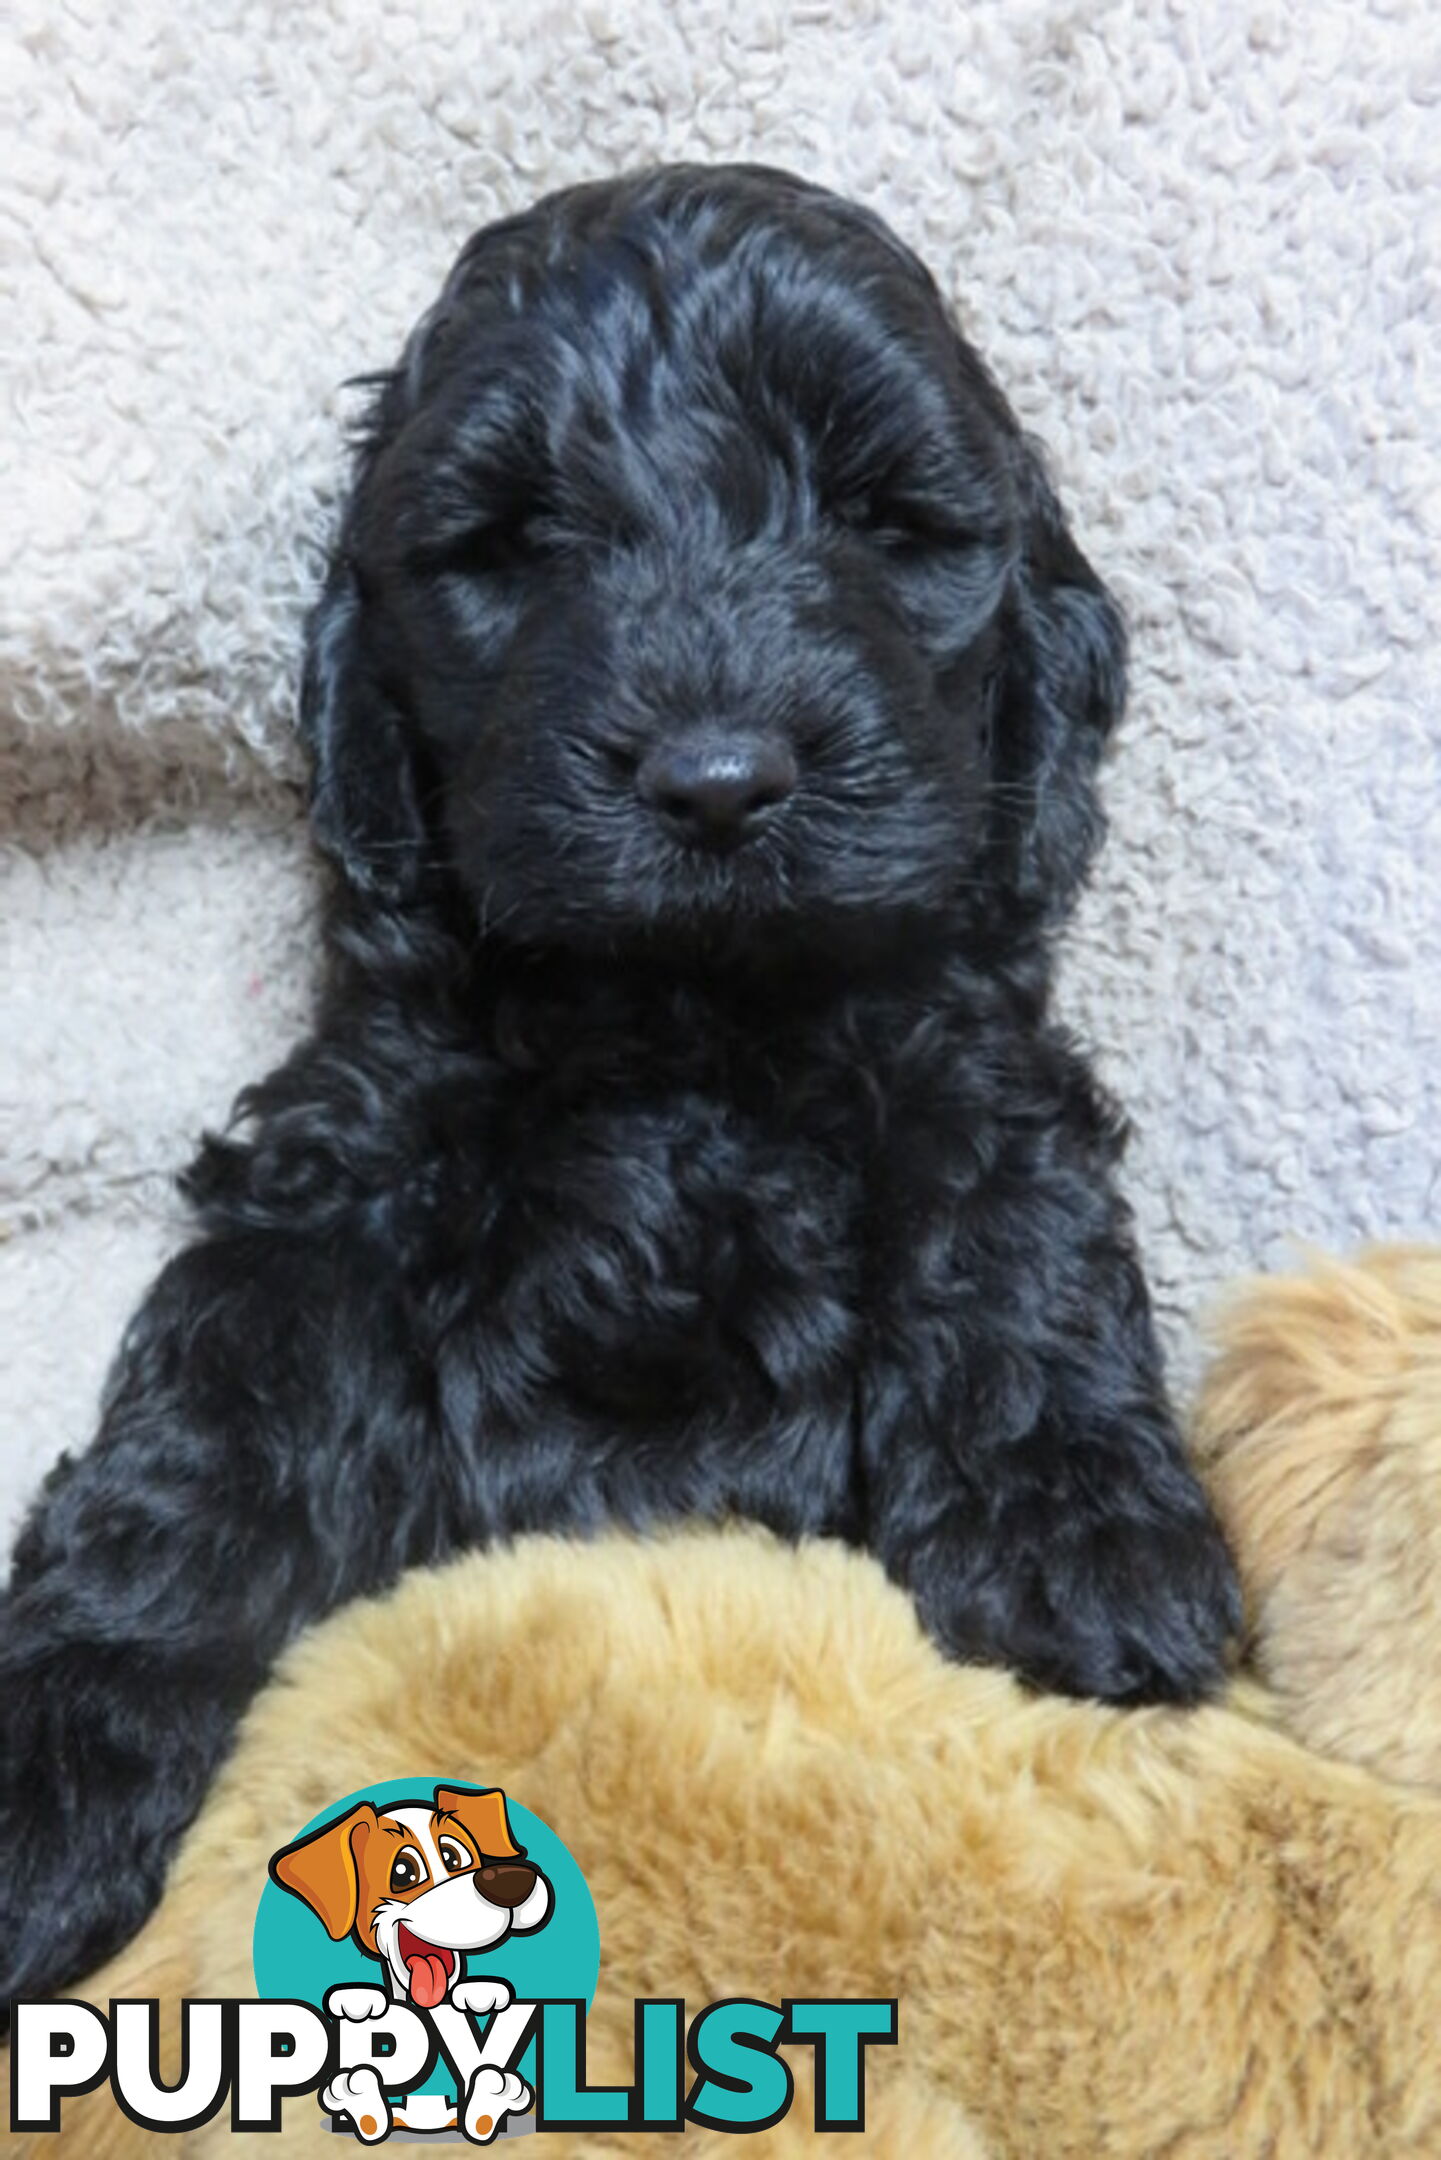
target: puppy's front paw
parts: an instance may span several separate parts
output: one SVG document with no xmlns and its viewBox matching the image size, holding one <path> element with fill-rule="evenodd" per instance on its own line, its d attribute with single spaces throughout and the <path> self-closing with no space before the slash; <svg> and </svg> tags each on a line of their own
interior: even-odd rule
<svg viewBox="0 0 1441 2160">
<path fill-rule="evenodd" d="M 512 1988 L 502 1979 L 476 1977 L 459 1982 L 452 1988 L 450 1999 L 455 2006 L 470 2014 L 483 2017 L 509 2006 L 514 1998 Z"/>
<path fill-rule="evenodd" d="M 389 2136 L 392 2127 L 391 2114 L 377 2073 L 371 2066 L 363 2066 L 340 2073 L 320 2093 L 320 2104 L 331 2116 L 343 2114 L 348 2117 L 358 2137 L 365 2143 L 379 2143 Z M 331 1994 L 346 1992 L 332 1989 Z"/>
<path fill-rule="evenodd" d="M 482 2065 L 476 2071 L 467 2092 L 461 2123 L 464 2134 L 473 2142 L 488 2143 L 499 2133 L 511 2113 L 523 2113 L 531 2107 L 533 2096 L 529 2087 L 517 2074 L 491 2065 Z"/>
<path fill-rule="evenodd" d="M 1196 1703 L 1215 1691 L 1225 1676 L 1228 1646 L 1240 1629 L 1240 1598 L 1232 1564 L 1221 1534 L 1209 1515 L 1199 1514 L 1187 1521 L 1161 1524 L 1128 1518 L 1104 1519 L 1089 1526 L 1052 1589 L 1066 1643 L 1055 1683 L 1067 1691 L 1121 1703 Z"/>
<path fill-rule="evenodd" d="M 950 1556 L 942 1543 L 930 1549 L 924 1571 L 912 1584 L 923 1619 L 948 1653 L 965 1659 L 1006 1664 L 1037 1687 L 1122 1704 L 1198 1702 L 1214 1691 L 1225 1676 L 1228 1645 L 1240 1627 L 1240 1600 L 1231 1560 L 1215 1521 L 1199 1504 L 1189 1516 L 1161 1521 L 1075 1508 L 1048 1527 L 1048 1534 L 991 1555 L 984 1569 L 978 1567 L 973 1534 Z"/>
</svg>

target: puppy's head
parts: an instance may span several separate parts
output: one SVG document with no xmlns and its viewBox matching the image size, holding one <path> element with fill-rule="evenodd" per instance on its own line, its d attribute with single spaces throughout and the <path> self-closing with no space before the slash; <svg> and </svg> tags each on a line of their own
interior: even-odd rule
<svg viewBox="0 0 1441 2160">
<path fill-rule="evenodd" d="M 1036 456 L 918 260 L 871 214 L 786 175 L 754 167 L 675 167 L 565 191 L 474 236 L 377 397 L 325 593 L 311 623 L 303 700 L 317 833 L 358 891 L 395 905 L 439 879 L 459 888 L 484 929 L 529 944 L 616 950 L 634 935 L 834 936 L 856 926 L 972 907 L 995 925 L 1053 915 L 1080 879 L 1098 830 L 1091 775 L 1122 696 L 1123 638 L 1116 610 L 1075 546 Z"/>
<path fill-rule="evenodd" d="M 501 1791 L 436 1787 L 433 1802 L 401 1802 L 378 1812 L 368 1801 L 272 1857 L 271 1878 L 316 1911 L 332 1940 L 349 1936 L 390 1970 L 398 1993 L 429 2009 L 442 2001 L 460 1972 L 465 1951 L 490 1949 L 512 1932 L 534 1932 L 550 1914 L 551 1886 L 512 1838 Z"/>
</svg>

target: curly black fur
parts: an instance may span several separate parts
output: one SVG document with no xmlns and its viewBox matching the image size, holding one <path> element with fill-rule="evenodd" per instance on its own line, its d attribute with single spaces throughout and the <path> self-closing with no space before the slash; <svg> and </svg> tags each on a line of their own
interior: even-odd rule
<svg viewBox="0 0 1441 2160">
<path fill-rule="evenodd" d="M 200 1235 L 164 1272 L 124 1340 L 94 1448 L 54 1473 L 18 1545 L 0 1655 L 4 1991 L 49 1992 L 75 1979 L 141 1922 L 241 1712 L 282 1647 L 306 1622 L 414 1564 L 513 1533 L 737 1513 L 870 1546 L 951 1654 L 1007 1662 L 1035 1683 L 1124 1702 L 1195 1699 L 1216 1681 L 1237 1610 L 1230 1565 L 1169 1413 L 1128 1218 L 1110 1183 L 1120 1123 L 1047 1013 L 1049 945 L 1100 833 L 1092 776 L 1123 697 L 1123 628 L 997 388 L 949 321 L 927 272 L 874 217 L 779 172 L 678 167 L 568 191 L 477 235 L 376 397 L 328 581 L 311 625 L 302 715 L 314 762 L 314 830 L 341 870 L 317 1029 L 188 1172 Z M 740 770 L 749 798 L 698 823 L 694 778 Z"/>
</svg>

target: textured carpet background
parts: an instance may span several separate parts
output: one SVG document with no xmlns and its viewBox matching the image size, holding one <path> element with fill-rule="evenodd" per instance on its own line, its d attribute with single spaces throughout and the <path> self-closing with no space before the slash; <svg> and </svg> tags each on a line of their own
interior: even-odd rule
<svg viewBox="0 0 1441 2160">
<path fill-rule="evenodd" d="M 0 486 L 0 985 L 0 1520 L 60 1446 L 83 1441 L 120 1322 L 179 1228 L 166 1183 L 200 1127 L 291 1038 L 306 1006 L 312 890 L 295 809 L 289 722 L 298 628 L 341 470 L 342 378 L 386 363 L 470 228 L 549 186 L 651 158 L 752 156 L 791 165 L 869 199 L 924 253 L 1055 465 L 1085 544 L 1129 608 L 1137 661 L 1130 722 L 1109 778 L 1114 837 L 1069 948 L 1064 995 L 1136 1120 L 1128 1179 L 1180 1381 L 1193 1371 L 1195 1315 L 1226 1275 L 1278 1257 L 1287 1231 L 1332 1244 L 1437 1224 L 1441 1062 L 1441 423 L 1435 373 L 1441 298 L 1441 22 L 1427 0 L 1176 0 L 840 0 L 585 0 L 580 6 L 421 0 L 407 6 L 22 0 L 4 63 L 17 118 L 4 132 L 0 270 L 8 359 Z"/>
</svg>

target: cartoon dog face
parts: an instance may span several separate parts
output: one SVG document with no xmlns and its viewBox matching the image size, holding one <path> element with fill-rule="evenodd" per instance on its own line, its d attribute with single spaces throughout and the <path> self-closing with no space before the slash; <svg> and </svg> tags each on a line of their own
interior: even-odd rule
<svg viewBox="0 0 1441 2160">
<path fill-rule="evenodd" d="M 368 1801 L 274 1855 L 269 1868 L 274 1881 L 311 1907 L 334 1941 L 349 1935 L 389 1972 L 393 1992 L 426 2010 L 440 2005 L 461 1973 L 464 1951 L 489 1949 L 513 1932 L 533 1932 L 547 1921 L 552 1901 L 550 1883 L 512 1838 L 500 1789 L 470 1790 L 436 1786 L 433 1801 L 402 1801 L 379 1810 Z"/>
</svg>

